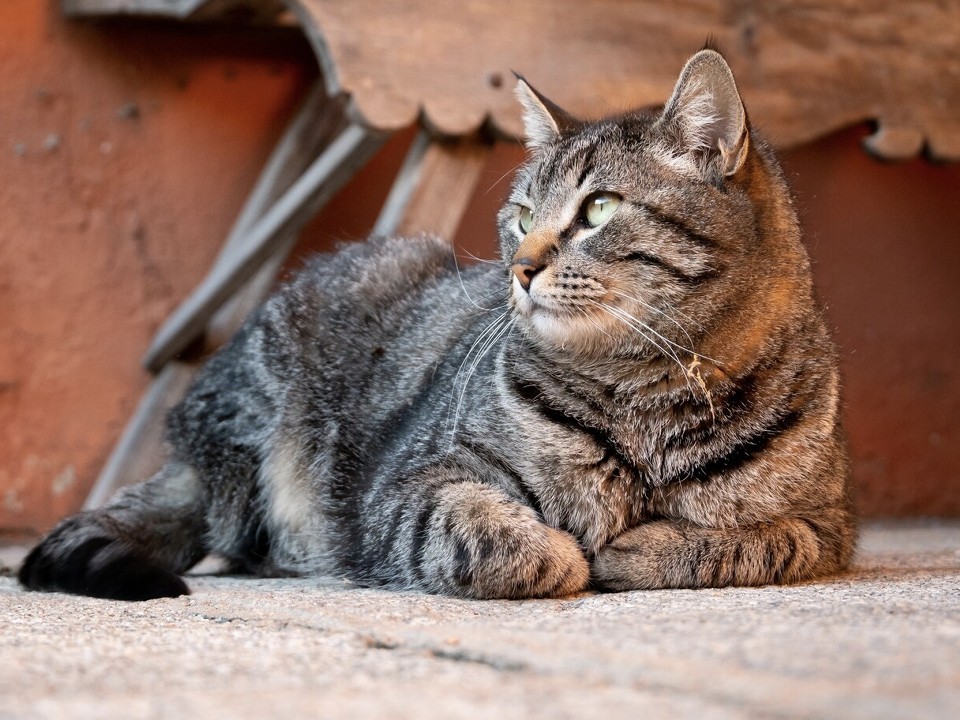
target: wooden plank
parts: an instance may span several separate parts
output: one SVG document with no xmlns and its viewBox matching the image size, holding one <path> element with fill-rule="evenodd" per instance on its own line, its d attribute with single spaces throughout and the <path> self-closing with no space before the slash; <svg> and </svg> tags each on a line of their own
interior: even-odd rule
<svg viewBox="0 0 960 720">
<path fill-rule="evenodd" d="M 896 157 L 924 149 L 937 159 L 960 159 L 960 3 L 937 0 L 806 0 L 800 4 L 792 0 L 583 0 L 558 7 L 555 0 L 489 0 L 485 2 L 389 0 L 289 0 L 318 55 L 330 94 L 350 94 L 364 122 L 377 129 L 396 130 L 421 119 L 441 133 L 459 137 L 489 124 L 509 138 L 523 133 L 510 70 L 522 72 L 539 90 L 577 116 L 588 117 L 665 102 L 685 60 L 711 36 L 728 57 L 754 124 L 775 144 L 785 148 L 868 119 L 894 129 L 870 145 L 874 152 Z"/>
<path fill-rule="evenodd" d="M 124 430 L 85 501 L 83 509 L 91 509 L 99 507 L 106 503 L 120 487 L 149 478 L 159 469 L 166 456 L 164 444 L 165 420 L 168 411 L 183 395 L 195 375 L 196 367 L 190 363 L 176 361 L 166 364 L 163 370 L 153 381 Z"/>
<path fill-rule="evenodd" d="M 214 267 L 222 267 L 229 264 L 232 256 L 243 243 L 248 231 L 255 223 L 307 169 L 310 165 L 348 124 L 343 100 L 327 98 L 319 81 L 308 93 L 290 125 L 275 148 L 259 177 L 215 262 Z M 296 242 L 300 229 L 297 225 L 277 237 L 275 249 L 250 280 L 215 313 L 204 330 L 205 336 L 204 349 L 209 352 L 220 346 L 237 330 L 251 310 L 261 302 L 272 286 L 280 269 Z"/>
<path fill-rule="evenodd" d="M 210 21 L 238 21 L 249 24 L 275 22 L 286 10 L 283 0 L 60 0 L 64 14 L 75 17 L 101 17 L 122 15 L 181 20 Z"/>
<path fill-rule="evenodd" d="M 421 170 L 425 154 L 432 141 L 431 134 L 422 128 L 416 136 L 410 147 L 372 230 L 372 235 L 387 236 L 395 235 L 403 219 L 413 195 L 421 178 Z"/>
<path fill-rule="evenodd" d="M 251 277 L 271 253 L 279 240 L 293 228 L 300 229 L 335 192 L 340 189 L 380 146 L 384 137 L 357 124 L 350 124 L 304 173 L 244 235 L 243 240 L 224 262 L 215 267 L 161 328 L 147 352 L 143 364 L 155 373 L 168 361 L 184 351 L 202 331 L 213 314 L 241 284 Z"/>
<path fill-rule="evenodd" d="M 491 142 L 471 138 L 455 141 L 432 139 L 426 131 L 422 131 L 413 143 L 374 228 L 374 233 L 390 235 L 395 234 L 405 235 L 426 232 L 450 239 L 454 236 L 492 149 Z"/>
</svg>

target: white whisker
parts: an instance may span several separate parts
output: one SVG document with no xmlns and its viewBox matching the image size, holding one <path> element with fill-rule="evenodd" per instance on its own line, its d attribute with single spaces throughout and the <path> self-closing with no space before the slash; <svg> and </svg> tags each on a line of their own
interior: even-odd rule
<svg viewBox="0 0 960 720">
<path fill-rule="evenodd" d="M 641 327 L 647 332 L 651 333 L 667 346 L 662 350 L 667 353 L 679 363 L 679 357 L 675 351 L 678 350 L 696 356 L 696 352 L 677 343 L 662 335 L 647 324 L 625 310 L 617 306 L 603 304 L 608 308 L 620 314 L 627 319 L 635 326 Z M 657 343 L 658 348 L 662 347 Z"/>
<path fill-rule="evenodd" d="M 636 332 L 665 356 L 672 360 L 681 368 L 686 383 L 692 394 L 693 390 L 686 367 L 674 350 L 667 346 L 662 345 L 644 331 L 649 331 L 659 338 L 666 340 L 640 320 L 620 308 L 600 301 L 598 305 L 612 316 L 625 324 Z"/>
<path fill-rule="evenodd" d="M 587 321 L 599 332 L 612 340 L 612 337 L 598 320 L 589 312 L 587 308 L 581 307 L 577 309 L 580 315 Z"/>
<path fill-rule="evenodd" d="M 680 329 L 684 334 L 691 346 L 694 344 L 692 337 L 686 329 L 676 320 L 667 313 L 640 299 L 619 291 L 613 290 L 614 294 L 637 303 L 646 309 L 659 314 Z M 668 339 L 654 330 L 644 323 L 644 326 L 652 332 L 656 333 L 661 339 L 678 349 L 694 356 L 714 363 L 719 365 L 719 362 L 714 359 Z"/>
<path fill-rule="evenodd" d="M 478 336 L 465 354 L 454 379 L 453 392 L 457 397 L 457 401 L 450 433 L 452 446 L 458 424 L 462 405 L 468 385 L 481 360 L 516 322 L 516 318 L 506 321 L 510 311 L 506 310 L 485 328 Z M 453 403 L 453 395 L 449 402 Z M 466 375 L 463 374 L 466 365 Z M 458 384 L 460 389 L 457 395 Z"/>
<path fill-rule="evenodd" d="M 466 250 L 461 249 L 461 253 L 468 258 L 481 263 L 487 264 L 500 265 L 502 261 L 491 259 L 481 258 L 470 252 Z"/>
<path fill-rule="evenodd" d="M 524 159 L 509 169 L 502 175 L 486 190 L 485 194 L 489 193 L 507 177 L 513 173 L 525 163 L 527 159 Z"/>
<path fill-rule="evenodd" d="M 495 309 L 494 307 L 484 307 L 477 303 L 470 295 L 465 286 L 456 253 L 455 248 L 451 245 L 451 250 L 453 254 L 454 265 L 456 270 L 460 286 L 464 294 L 471 303 L 472 304 L 479 309 L 487 311 Z"/>
<path fill-rule="evenodd" d="M 688 331 L 676 320 L 665 312 L 661 310 L 641 299 L 622 292 L 617 290 L 611 291 L 618 296 L 632 301 L 640 305 L 645 309 L 656 313 L 662 316 L 683 332 L 688 341 L 692 346 L 693 340 Z"/>
</svg>

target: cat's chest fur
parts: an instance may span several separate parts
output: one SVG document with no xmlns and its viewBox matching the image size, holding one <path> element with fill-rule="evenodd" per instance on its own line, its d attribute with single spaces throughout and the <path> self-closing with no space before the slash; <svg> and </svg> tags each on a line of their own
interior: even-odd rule
<svg viewBox="0 0 960 720">
<path fill-rule="evenodd" d="M 546 523 L 574 534 L 591 554 L 628 528 L 651 517 L 650 499 L 669 461 L 663 451 L 664 424 L 661 415 L 631 404 L 616 388 L 593 385 L 585 377 L 578 386 L 556 368 L 551 372 L 538 367 L 538 373 L 524 372 L 507 361 L 500 364 L 497 383 L 507 413 L 512 420 L 511 455 L 525 485 L 537 498 L 540 512 Z"/>
</svg>

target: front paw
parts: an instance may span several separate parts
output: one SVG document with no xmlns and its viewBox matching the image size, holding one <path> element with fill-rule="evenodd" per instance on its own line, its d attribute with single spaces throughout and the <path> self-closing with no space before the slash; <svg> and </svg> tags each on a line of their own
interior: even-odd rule
<svg viewBox="0 0 960 720">
<path fill-rule="evenodd" d="M 591 583 L 599 589 L 613 591 L 652 589 L 689 585 L 668 582 L 672 579 L 667 577 L 669 569 L 663 559 L 682 545 L 681 534 L 672 523 L 656 522 L 635 527 L 623 533 L 598 551 L 591 566 Z"/>
<path fill-rule="evenodd" d="M 592 579 L 599 588 L 610 590 L 744 586 L 794 582 L 836 570 L 836 564 L 822 554 L 822 545 L 811 523 L 794 518 L 781 519 L 740 528 L 709 528 L 682 521 L 661 520 L 643 524 L 626 531 L 598 552 L 592 567 Z"/>
<path fill-rule="evenodd" d="M 423 561 L 424 569 L 438 581 L 438 591 L 482 599 L 503 598 L 560 597 L 584 590 L 589 580 L 589 565 L 576 539 L 568 533 L 554 529 L 541 522 L 530 508 L 509 501 L 498 491 L 475 483 L 460 483 L 445 492 L 433 526 L 435 532 L 426 546 Z"/>
</svg>

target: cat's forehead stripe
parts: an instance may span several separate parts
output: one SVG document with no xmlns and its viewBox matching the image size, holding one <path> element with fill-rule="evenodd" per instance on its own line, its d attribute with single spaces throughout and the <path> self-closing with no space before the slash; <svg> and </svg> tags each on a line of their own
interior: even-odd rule
<svg viewBox="0 0 960 720">
<path fill-rule="evenodd" d="M 570 185 L 576 177 L 575 187 L 579 189 L 596 166 L 593 161 L 598 148 L 598 143 L 594 141 L 585 142 L 575 139 L 560 144 L 551 155 L 541 166 L 536 178 L 538 187 L 543 194 L 547 194 L 551 188 Z M 528 186 L 527 192 L 529 196 L 533 188 Z"/>
<path fill-rule="evenodd" d="M 595 144 L 592 144 L 587 147 L 585 151 L 579 159 L 581 164 L 581 169 L 576 183 L 577 188 L 581 188 L 583 185 L 587 177 L 594 169 L 593 158 L 597 148 Z"/>
</svg>

